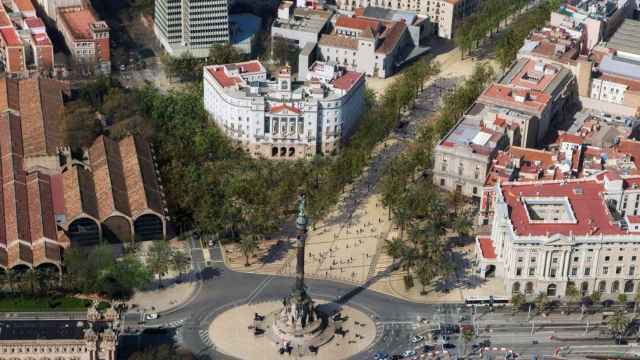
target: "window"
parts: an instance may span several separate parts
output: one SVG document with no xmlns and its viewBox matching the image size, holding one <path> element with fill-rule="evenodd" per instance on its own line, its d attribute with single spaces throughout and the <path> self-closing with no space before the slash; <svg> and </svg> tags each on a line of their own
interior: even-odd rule
<svg viewBox="0 0 640 360">
<path fill-rule="evenodd" d="M 623 267 L 619 266 L 617 267 L 616 268 L 616 274 L 621 274 L 622 272 L 622 268 Z"/>
<path fill-rule="evenodd" d="M 586 258 L 586 262 L 591 262 L 592 261 L 592 257 L 591 256 L 587 256 Z"/>
<path fill-rule="evenodd" d="M 577 267 L 573 267 L 571 270 L 571 274 L 572 276 L 576 276 L 577 274 L 578 269 Z"/>
<path fill-rule="evenodd" d="M 458 175 L 461 176 L 463 175 L 463 169 L 464 171 L 463 164 L 461 161 L 458 166 Z"/>
<path fill-rule="evenodd" d="M 443 156 L 442 160 L 442 164 L 441 169 L 443 172 L 447 171 L 447 157 L 445 156 Z"/>
<path fill-rule="evenodd" d="M 634 275 L 635 271 L 635 266 L 633 265 L 632 264 L 629 268 L 628 275 Z"/>
<path fill-rule="evenodd" d="M 535 276 L 536 269 L 534 268 L 536 267 L 532 267 L 530 268 L 529 269 L 529 276 Z"/>
<path fill-rule="evenodd" d="M 518 263 L 522 263 L 524 260 L 524 258 L 522 257 L 518 257 L 517 260 Z"/>
<path fill-rule="evenodd" d="M 531 263 L 535 263 L 536 261 L 536 257 L 531 257 L 530 261 Z"/>
<path fill-rule="evenodd" d="M 522 276 L 522 268 L 517 268 L 516 271 L 516 276 Z"/>
<path fill-rule="evenodd" d="M 608 261 L 610 260 L 610 257 L 609 256 L 605 256 L 605 259 L 603 260 Z"/>
<path fill-rule="evenodd" d="M 552 268 L 551 270 L 550 268 L 550 277 L 554 278 L 556 277 L 556 273 L 557 269 L 556 268 Z"/>
<path fill-rule="evenodd" d="M 590 276 L 590 267 L 586 267 L 584 270 L 584 275 L 586 276 Z"/>
<path fill-rule="evenodd" d="M 553 258 L 552 259 L 552 263 L 557 264 L 558 263 L 558 259 L 559 258 L 555 257 Z"/>
<path fill-rule="evenodd" d="M 604 266 L 606 267 L 603 267 L 602 272 L 603 275 L 607 275 L 608 273 L 608 267 Z"/>
<path fill-rule="evenodd" d="M 574 257 L 573 260 L 574 262 L 578 262 L 579 261 L 579 257 Z"/>
<path fill-rule="evenodd" d="M 637 256 L 636 258 L 636 256 L 632 256 L 631 260 L 634 261 L 636 261 Z"/>
<path fill-rule="evenodd" d="M 440 186 L 445 186 L 445 179 L 443 178 L 441 179 L 440 180 Z"/>
<path fill-rule="evenodd" d="M 473 194 L 476 195 L 477 195 L 478 190 L 477 187 L 474 186 L 473 189 Z"/>
</svg>

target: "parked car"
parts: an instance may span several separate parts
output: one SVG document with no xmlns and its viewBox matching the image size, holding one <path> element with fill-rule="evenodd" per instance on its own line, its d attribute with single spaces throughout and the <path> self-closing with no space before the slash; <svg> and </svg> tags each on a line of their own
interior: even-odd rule
<svg viewBox="0 0 640 360">
<path fill-rule="evenodd" d="M 374 355 L 374 360 L 389 360 L 389 355 L 383 352 L 379 352 Z"/>
<path fill-rule="evenodd" d="M 412 337 L 410 341 L 414 344 L 422 342 L 424 339 L 424 337 L 422 336 L 416 335 Z"/>
<path fill-rule="evenodd" d="M 413 356 L 417 355 L 416 354 L 415 350 L 407 350 L 403 352 L 402 355 L 403 358 L 407 358 Z"/>
<path fill-rule="evenodd" d="M 453 344 L 449 343 L 445 343 L 444 345 L 443 343 L 443 349 L 453 349 L 457 347 Z"/>
<path fill-rule="evenodd" d="M 154 320 L 159 318 L 157 317 L 159 317 L 157 313 L 149 313 L 145 315 L 145 319 L 148 320 Z"/>
<path fill-rule="evenodd" d="M 430 345 L 424 345 L 423 349 L 422 350 L 424 353 L 433 351 L 435 349 L 434 346 Z"/>
</svg>

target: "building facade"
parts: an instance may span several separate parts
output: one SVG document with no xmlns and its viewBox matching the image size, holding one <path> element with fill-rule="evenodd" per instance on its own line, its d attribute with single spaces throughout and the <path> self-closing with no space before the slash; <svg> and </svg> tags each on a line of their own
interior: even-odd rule
<svg viewBox="0 0 640 360">
<path fill-rule="evenodd" d="M 394 0 L 390 1 L 370 0 L 338 0 L 336 3 L 339 9 L 347 11 L 354 11 L 358 8 L 371 6 L 397 10 L 402 10 L 413 11 L 428 18 L 436 27 L 435 31 L 439 37 L 450 39 L 453 37 L 457 23 L 463 18 L 471 14 L 478 6 L 481 0 Z"/>
<path fill-rule="evenodd" d="M 118 332 L 118 313 L 110 307 L 104 314 L 99 313 L 93 306 L 87 312 L 87 316 L 68 316 L 57 319 L 43 320 L 0 320 L 0 359 L 23 360 L 44 359 L 67 360 L 117 360 Z"/>
<path fill-rule="evenodd" d="M 7 7 L 0 5 L 0 66 L 4 72 L 19 74 L 25 74 L 29 71 L 36 71 L 46 73 L 50 72 L 54 66 L 54 60 L 53 45 L 47 34 L 44 22 L 36 16 L 34 7 L 28 0 L 12 0 Z"/>
<path fill-rule="evenodd" d="M 155 15 L 154 32 L 166 51 L 173 56 L 179 56 L 187 51 L 196 57 L 208 57 L 209 49 L 212 45 L 230 42 L 230 35 L 228 13 L 228 0 L 157 0 L 155 4 Z"/>
<path fill-rule="evenodd" d="M 276 76 L 276 80 L 268 80 L 267 72 L 259 61 L 250 61 L 242 63 L 210 66 L 204 68 L 204 105 L 213 120 L 228 136 L 244 146 L 251 155 L 271 159 L 295 159 L 309 157 L 319 153 L 330 154 L 339 149 L 340 142 L 350 135 L 359 119 L 364 106 L 364 75 L 329 64 L 317 62 L 309 69 L 306 79 L 294 80 L 288 67 L 283 68 Z"/>
<path fill-rule="evenodd" d="M 0 97 L 11 100 L 0 105 L 0 259 L 0 268 L 24 271 L 29 268 L 60 268 L 63 250 L 71 246 L 86 246 L 98 244 L 102 240 L 113 242 L 162 239 L 166 234 L 166 213 L 164 199 L 150 145 L 141 138 L 129 136 L 119 142 L 100 136 L 80 159 L 73 157 L 69 148 L 64 145 L 62 133 L 59 128 L 64 109 L 61 84 L 55 80 L 32 77 L 27 79 L 0 79 Z"/>
<path fill-rule="evenodd" d="M 584 295 L 598 292 L 611 297 L 621 293 L 633 294 L 640 283 L 637 260 L 640 254 L 640 176 L 620 176 L 616 171 L 606 171 L 592 177 L 583 179 L 495 184 L 495 211 L 490 235 L 476 237 L 476 252 L 481 276 L 497 276 L 503 278 L 507 293 L 521 293 L 532 296 L 542 293 L 550 297 L 563 297 L 568 286 L 575 286 Z"/>
<path fill-rule="evenodd" d="M 79 6 L 61 7 L 57 8 L 57 25 L 65 40 L 65 43 L 71 54 L 72 61 L 77 65 L 83 68 L 83 72 L 96 72 L 108 75 L 111 71 L 110 50 L 110 29 L 106 22 L 98 20 L 93 10 L 87 3 Z"/>
</svg>

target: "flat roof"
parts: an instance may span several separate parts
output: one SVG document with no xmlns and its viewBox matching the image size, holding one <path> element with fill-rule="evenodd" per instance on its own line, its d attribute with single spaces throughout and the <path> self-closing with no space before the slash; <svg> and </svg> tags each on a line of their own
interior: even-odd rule
<svg viewBox="0 0 640 360">
<path fill-rule="evenodd" d="M 597 68 L 603 73 L 607 73 L 630 78 L 637 80 L 640 80 L 640 62 L 633 61 L 629 59 L 622 58 L 615 56 L 609 55 L 605 56 Z"/>
<path fill-rule="evenodd" d="M 92 39 L 90 28 L 90 25 L 96 22 L 97 20 L 92 11 L 86 7 L 76 6 L 69 7 L 61 7 L 57 10 L 59 15 L 58 17 L 66 24 L 75 39 L 84 40 Z"/>
<path fill-rule="evenodd" d="M 607 44 L 607 47 L 621 51 L 631 53 L 636 55 L 640 55 L 640 21 L 629 19 L 625 19 L 621 25 L 611 38 Z"/>
</svg>

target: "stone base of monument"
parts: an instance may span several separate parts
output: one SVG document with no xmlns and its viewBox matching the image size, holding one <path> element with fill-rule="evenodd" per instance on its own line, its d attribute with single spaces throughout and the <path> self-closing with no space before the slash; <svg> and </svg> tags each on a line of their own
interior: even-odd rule
<svg viewBox="0 0 640 360">
<path fill-rule="evenodd" d="M 276 316 L 282 313 L 282 301 L 270 301 L 260 303 L 235 306 L 215 316 L 208 329 L 209 341 L 215 351 L 237 359 L 281 360 L 297 358 L 319 360 L 344 360 L 366 350 L 376 338 L 377 329 L 375 323 L 371 317 L 353 307 L 318 301 L 315 310 L 320 316 L 304 326 L 302 333 L 290 333 L 286 323 L 284 327 L 276 322 Z M 284 344 L 281 331 L 285 331 L 284 341 L 290 341 L 292 354 L 279 354 Z M 333 321 L 332 315 L 338 310 L 342 316 L 342 320 Z M 309 353 L 309 345 L 318 347 L 318 355 Z M 263 321 L 255 321 L 252 314 L 257 313 L 263 315 Z M 342 328 L 346 334 L 336 334 L 336 328 Z M 280 338 L 274 335 L 281 334 Z"/>
<path fill-rule="evenodd" d="M 278 348 L 289 346 L 293 349 L 292 351 L 299 356 L 303 356 L 311 354 L 310 347 L 319 348 L 330 341 L 334 337 L 336 328 L 330 314 L 317 311 L 318 317 L 312 322 L 308 324 L 303 328 L 293 326 L 282 317 L 281 310 L 277 310 L 267 314 L 259 327 L 264 330 L 266 335 L 275 343 Z"/>
</svg>

